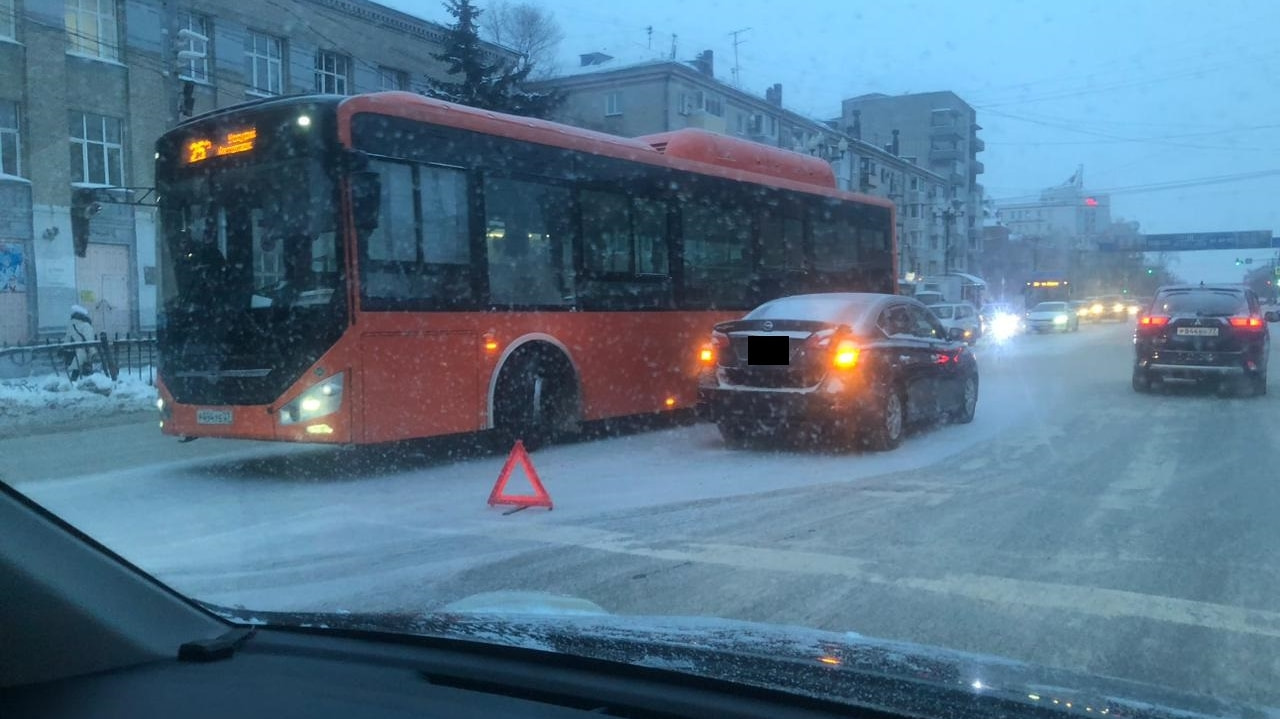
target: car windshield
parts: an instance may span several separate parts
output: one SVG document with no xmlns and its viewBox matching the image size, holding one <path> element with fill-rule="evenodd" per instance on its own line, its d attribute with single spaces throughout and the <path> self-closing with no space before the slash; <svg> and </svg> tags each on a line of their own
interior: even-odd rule
<svg viewBox="0 0 1280 719">
<path fill-rule="evenodd" d="M 1188 291 L 1184 292 L 1171 292 L 1161 295 L 1155 300 L 1152 312 L 1170 315 L 1183 314 L 1193 314 L 1203 316 L 1227 316 L 1248 313 L 1248 305 L 1242 293 L 1214 291 Z"/>
<path fill-rule="evenodd" d="M 793 672 L 837 693 L 882 684 L 918 698 L 960 697 L 937 713 L 959 716 L 1003 700 L 1090 719 L 1114 719 L 1170 702 L 1180 715 L 1280 718 L 1280 389 L 1269 391 L 1280 341 L 1280 2 L 931 0 L 780 3 L 761 0 L 0 0 L 0 481 L 165 586 L 228 623 L 290 625 L 454 636 L 472 621 L 473 640 L 612 661 L 794 691 Z M 7 583 L 41 574 L 8 562 L 14 552 L 43 556 L 0 517 L 0 708 L 10 664 L 92 653 L 100 635 L 74 622 L 46 631 L 11 607 L 124 607 L 87 571 L 85 596 L 45 602 Z M 17 646 L 9 626 L 47 638 L 48 653 Z M 566 703 L 624 716 L 643 712 L 573 699 Z M 116 667 L 87 660 L 80 671 L 114 677 Z"/>
<path fill-rule="evenodd" d="M 756 320 L 808 320 L 832 323 L 854 323 L 866 310 L 868 303 L 839 297 L 800 296 L 776 300 L 765 304 L 747 314 L 745 318 Z"/>
</svg>

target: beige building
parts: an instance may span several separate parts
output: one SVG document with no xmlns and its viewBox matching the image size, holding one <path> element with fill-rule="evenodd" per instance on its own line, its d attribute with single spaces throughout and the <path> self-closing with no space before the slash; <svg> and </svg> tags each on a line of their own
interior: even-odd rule
<svg viewBox="0 0 1280 719">
<path fill-rule="evenodd" d="M 73 302 L 91 309 L 97 329 L 110 332 L 147 331 L 155 327 L 155 221 L 152 165 L 155 139 L 178 120 L 180 106 L 194 114 L 266 96 L 302 93 L 350 94 L 385 89 L 422 90 L 428 76 L 444 77 L 443 66 L 431 56 L 442 50 L 445 28 L 364 0 L 228 0 L 214 4 L 189 0 L 0 0 L 0 344 L 63 334 Z M 86 256 L 77 257 L 72 247 L 71 210 L 73 195 L 105 192 L 112 199 L 93 220 Z M 490 46 L 495 56 L 507 51 Z"/>
<path fill-rule="evenodd" d="M 982 250 L 983 189 L 977 178 L 986 170 L 977 155 L 985 149 L 985 142 L 977 135 L 980 129 L 974 109 L 953 92 L 944 91 L 892 96 L 877 93 L 844 99 L 838 124 L 840 130 L 877 145 L 894 144 L 899 147 L 901 155 L 917 158 L 920 164 L 944 178 L 945 188 L 944 206 L 939 212 L 943 228 L 943 241 L 947 251 L 943 271 L 966 271 L 975 267 Z"/>
<path fill-rule="evenodd" d="M 897 205 L 900 266 L 903 272 L 938 272 L 945 264 L 942 211 L 946 204 L 946 178 L 917 164 L 917 158 L 898 153 L 892 142 L 883 146 L 859 140 L 831 125 L 785 109 L 781 83 L 767 88 L 763 98 L 716 79 L 713 54 L 707 50 L 690 63 L 664 58 L 625 62 L 600 52 L 582 54 L 578 66 L 537 86 L 556 89 L 565 97 L 552 119 L 572 125 L 629 137 L 688 128 L 703 129 L 824 158 L 833 166 L 840 188 L 889 198 Z"/>
</svg>

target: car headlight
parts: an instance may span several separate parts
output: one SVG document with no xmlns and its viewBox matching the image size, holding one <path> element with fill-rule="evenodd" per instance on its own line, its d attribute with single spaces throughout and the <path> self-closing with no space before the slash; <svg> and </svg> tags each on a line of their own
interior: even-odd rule
<svg viewBox="0 0 1280 719">
<path fill-rule="evenodd" d="M 308 389 L 292 401 L 283 406 L 279 411 L 279 421 L 281 425 L 290 425 L 308 421 L 336 412 L 341 405 L 344 373 L 339 373 Z"/>
<path fill-rule="evenodd" d="M 1100 304 L 1095 304 L 1091 306 L 1090 310 L 1092 313 L 1099 314 L 1103 311 L 1104 307 Z"/>
<path fill-rule="evenodd" d="M 1066 324 L 1068 321 L 1068 316 L 1064 314 L 1055 315 L 1052 320 L 1054 324 Z"/>
</svg>

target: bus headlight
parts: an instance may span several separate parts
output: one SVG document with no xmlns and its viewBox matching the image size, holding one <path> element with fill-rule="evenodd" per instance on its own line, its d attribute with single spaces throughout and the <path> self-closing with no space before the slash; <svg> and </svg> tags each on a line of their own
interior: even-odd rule
<svg viewBox="0 0 1280 719">
<path fill-rule="evenodd" d="M 290 425 L 308 421 L 336 412 L 341 405 L 344 373 L 339 373 L 310 388 L 279 410 L 279 421 L 281 425 Z"/>
</svg>

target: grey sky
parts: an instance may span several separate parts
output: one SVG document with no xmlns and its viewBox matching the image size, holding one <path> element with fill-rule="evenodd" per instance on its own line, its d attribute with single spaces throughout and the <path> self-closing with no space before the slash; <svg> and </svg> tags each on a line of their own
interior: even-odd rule
<svg viewBox="0 0 1280 719">
<path fill-rule="evenodd" d="M 689 59 L 705 47 L 715 50 L 718 77 L 730 81 L 733 53 L 730 31 L 746 28 L 739 51 L 742 87 L 758 94 L 775 81 L 783 83 L 786 106 L 821 119 L 836 116 L 841 98 L 868 92 L 897 93 L 951 89 L 976 106 L 986 142 L 984 186 L 997 199 L 1024 196 L 1064 181 L 1082 163 L 1090 190 L 1113 191 L 1113 215 L 1139 220 L 1144 232 L 1280 229 L 1280 47 L 1274 29 L 1280 26 L 1280 3 L 1269 0 L 1134 0 L 993 0 L 972 3 L 953 0 L 808 2 L 672 0 L 534 0 L 553 12 L 564 30 L 563 64 L 574 64 L 578 53 L 599 50 L 620 57 L 645 57 L 670 48 L 672 34 L 677 34 L 677 58 Z M 386 0 L 387 4 L 435 21 L 449 21 L 436 0 Z M 1153 185 L 1231 176 L 1245 179 L 1146 192 Z M 653 27 L 652 48 L 646 47 L 648 25 Z"/>
</svg>

